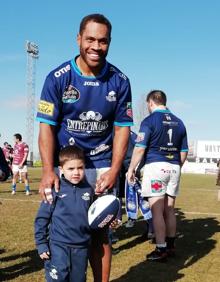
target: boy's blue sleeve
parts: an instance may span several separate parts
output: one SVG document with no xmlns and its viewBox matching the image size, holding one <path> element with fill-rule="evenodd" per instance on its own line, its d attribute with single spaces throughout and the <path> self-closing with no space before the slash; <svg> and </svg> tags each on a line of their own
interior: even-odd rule
<svg viewBox="0 0 220 282">
<path fill-rule="evenodd" d="M 54 204 L 52 204 L 46 203 L 42 201 L 36 217 L 34 227 L 35 225 L 35 241 L 39 255 L 50 250 L 49 249 L 48 243 L 50 241 L 48 240 L 49 230 L 49 226 L 51 219 L 54 207 Z"/>
</svg>

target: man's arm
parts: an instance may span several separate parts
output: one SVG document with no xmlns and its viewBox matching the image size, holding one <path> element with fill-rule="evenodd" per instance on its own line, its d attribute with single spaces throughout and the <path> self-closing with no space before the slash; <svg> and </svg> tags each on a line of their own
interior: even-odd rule
<svg viewBox="0 0 220 282">
<path fill-rule="evenodd" d="M 98 181 L 97 180 L 96 191 L 98 193 L 102 193 L 106 188 L 109 189 L 113 187 L 117 179 L 117 177 L 120 171 L 121 167 L 123 161 L 127 150 L 129 137 L 130 133 L 130 127 L 125 127 L 115 126 L 114 130 L 113 149 L 112 162 L 111 167 L 107 172 L 103 173 Z"/>
<path fill-rule="evenodd" d="M 40 123 L 40 128 L 38 141 L 39 145 L 39 149 L 41 157 L 43 167 L 41 183 L 40 182 L 39 192 L 40 192 L 43 199 L 46 199 L 45 194 L 45 189 L 55 187 L 55 190 L 58 190 L 59 186 L 59 179 L 57 175 L 55 174 L 54 169 L 54 162 L 55 140 L 55 127 L 51 125 Z"/>
<path fill-rule="evenodd" d="M 138 165 L 141 161 L 144 155 L 145 149 L 145 147 L 135 147 L 133 151 L 133 152 L 130 164 L 128 170 L 127 175 L 127 179 L 129 183 L 134 183 L 135 181 L 135 171 Z"/>
<path fill-rule="evenodd" d="M 26 152 L 25 151 L 24 156 L 19 166 L 20 168 L 24 166 L 23 165 L 27 159 L 28 155 L 28 152 Z"/>
<path fill-rule="evenodd" d="M 180 163 L 181 167 L 182 167 L 187 157 L 188 153 L 187 151 L 184 151 L 180 152 L 181 165 Z"/>
</svg>

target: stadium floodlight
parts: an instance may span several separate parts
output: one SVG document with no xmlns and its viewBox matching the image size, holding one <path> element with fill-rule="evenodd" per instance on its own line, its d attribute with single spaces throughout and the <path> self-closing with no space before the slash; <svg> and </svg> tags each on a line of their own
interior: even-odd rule
<svg viewBox="0 0 220 282">
<path fill-rule="evenodd" d="M 34 43 L 27 40 L 26 43 L 26 51 L 32 56 L 36 58 L 38 58 L 39 50 L 38 45 Z"/>
</svg>

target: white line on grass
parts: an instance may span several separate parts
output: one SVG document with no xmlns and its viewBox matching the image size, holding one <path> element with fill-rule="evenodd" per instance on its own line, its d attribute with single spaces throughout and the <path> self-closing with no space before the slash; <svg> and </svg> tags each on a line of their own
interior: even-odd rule
<svg viewBox="0 0 220 282">
<path fill-rule="evenodd" d="M 220 216 L 220 213 L 209 213 L 199 212 L 195 212 L 191 211 L 193 212 L 181 211 L 182 212 L 185 214 L 200 215 L 216 216 Z"/>
<path fill-rule="evenodd" d="M 4 198 L 0 198 L 0 200 L 13 201 L 28 202 L 32 202 L 39 203 L 42 201 L 37 200 L 23 199 L 16 199 L 18 198 L 14 199 Z"/>
</svg>

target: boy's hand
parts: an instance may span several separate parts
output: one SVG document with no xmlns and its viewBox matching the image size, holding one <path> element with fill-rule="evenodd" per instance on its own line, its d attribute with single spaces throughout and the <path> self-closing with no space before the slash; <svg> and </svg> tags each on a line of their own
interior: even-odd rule
<svg viewBox="0 0 220 282">
<path fill-rule="evenodd" d="M 44 260 L 50 259 L 50 252 L 48 251 L 46 252 L 45 252 L 41 254 L 40 253 L 40 257 L 43 261 Z"/>
</svg>

